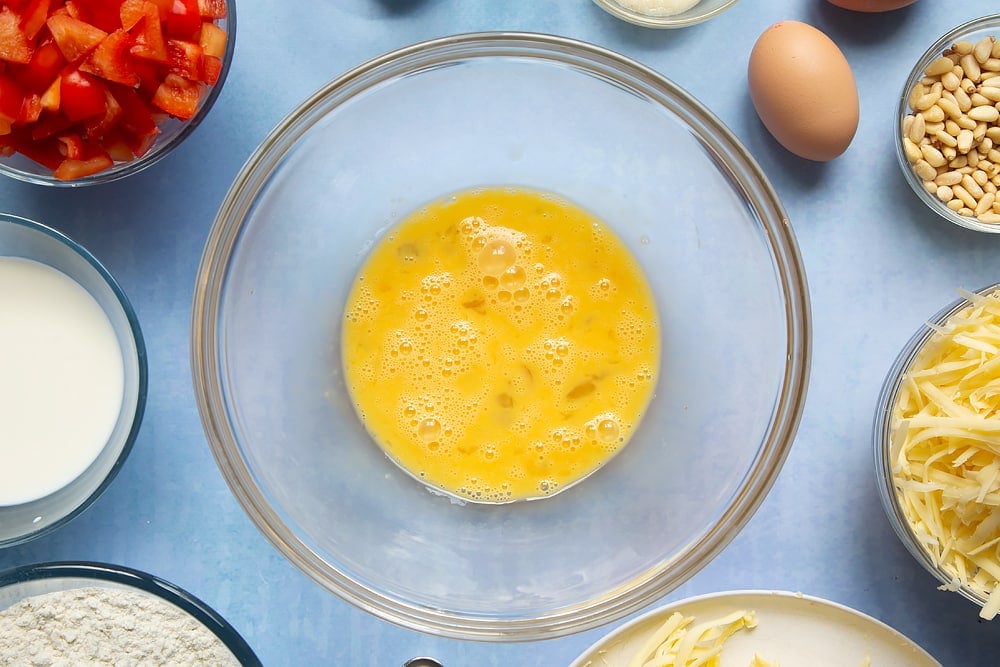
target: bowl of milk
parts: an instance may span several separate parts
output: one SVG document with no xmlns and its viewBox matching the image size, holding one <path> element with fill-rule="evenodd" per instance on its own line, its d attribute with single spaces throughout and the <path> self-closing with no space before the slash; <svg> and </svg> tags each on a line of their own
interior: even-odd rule
<svg viewBox="0 0 1000 667">
<path fill-rule="evenodd" d="M 0 213 L 0 461 L 0 547 L 18 544 L 54 530 L 84 510 L 103 492 L 123 465 L 139 429 L 146 399 L 147 369 L 143 338 L 134 310 L 117 282 L 92 254 L 64 234 L 32 220 Z"/>
</svg>

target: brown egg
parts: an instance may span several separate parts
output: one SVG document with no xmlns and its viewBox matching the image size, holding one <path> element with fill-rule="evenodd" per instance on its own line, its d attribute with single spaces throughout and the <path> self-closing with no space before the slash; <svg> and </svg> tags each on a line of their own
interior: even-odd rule
<svg viewBox="0 0 1000 667">
<path fill-rule="evenodd" d="M 874 13 L 890 11 L 913 4 L 917 0 L 826 0 L 836 6 L 850 10 L 869 13 Z"/>
<path fill-rule="evenodd" d="M 783 21 L 770 26 L 758 39 L 750 55 L 748 69 L 749 92 L 754 106 L 763 124 L 779 143 L 797 156 L 816 161 L 828 161 L 842 154 L 850 144 L 856 132 L 859 119 L 859 101 L 855 79 L 846 58 L 834 42 L 821 31 L 807 24 L 795 21 Z"/>
</svg>

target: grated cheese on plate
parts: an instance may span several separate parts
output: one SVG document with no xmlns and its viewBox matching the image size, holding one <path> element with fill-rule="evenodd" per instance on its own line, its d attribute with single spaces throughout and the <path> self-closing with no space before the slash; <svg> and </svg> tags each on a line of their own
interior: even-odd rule
<svg viewBox="0 0 1000 667">
<path fill-rule="evenodd" d="M 691 625 L 695 618 L 675 612 L 649 637 L 628 663 L 628 667 L 714 667 L 718 665 L 723 646 L 730 636 L 743 629 L 753 629 L 757 624 L 754 612 L 740 610 L 721 617 Z"/>
<path fill-rule="evenodd" d="M 905 374 L 893 409 L 891 455 L 893 480 L 901 508 L 916 537 L 936 565 L 953 578 L 944 588 L 954 590 L 962 586 L 987 599 L 979 616 L 990 620 L 1000 612 L 1000 423 L 1000 290 L 985 296 L 962 292 L 969 303 L 939 326 L 931 325 L 934 331 Z"/>
</svg>

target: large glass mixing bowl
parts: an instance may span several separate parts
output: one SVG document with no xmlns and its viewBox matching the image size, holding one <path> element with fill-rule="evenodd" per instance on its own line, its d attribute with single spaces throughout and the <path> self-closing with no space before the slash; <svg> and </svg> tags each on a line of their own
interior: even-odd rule
<svg viewBox="0 0 1000 667">
<path fill-rule="evenodd" d="M 204 251 L 194 296 L 192 361 L 197 400 L 208 440 L 225 479 L 253 521 L 282 554 L 321 585 L 361 608 L 404 627 L 456 638 L 505 641 L 547 638 L 589 629 L 634 612 L 685 582 L 726 546 L 761 504 L 789 451 L 805 400 L 810 357 L 810 313 L 804 272 L 792 230 L 772 187 L 734 135 L 701 104 L 660 74 L 610 51 L 569 39 L 537 34 L 487 33 L 454 36 L 414 45 L 364 63 L 321 89 L 285 118 L 246 162 L 221 206 Z M 581 483 L 543 500 L 496 505 L 458 503 L 429 490 L 396 466 L 368 436 L 347 395 L 340 363 L 340 325 L 348 289 L 368 249 L 401 218 L 428 201 L 478 185 L 518 185 L 557 193 L 594 213 L 616 230 L 650 278 L 662 324 L 662 364 L 657 392 L 635 436 L 611 462 Z"/>
</svg>

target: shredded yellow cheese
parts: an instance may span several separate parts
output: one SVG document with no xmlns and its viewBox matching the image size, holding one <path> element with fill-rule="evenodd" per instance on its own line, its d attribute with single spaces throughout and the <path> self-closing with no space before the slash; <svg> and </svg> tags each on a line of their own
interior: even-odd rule
<svg viewBox="0 0 1000 667">
<path fill-rule="evenodd" d="M 718 667 L 723 645 L 735 632 L 756 627 L 756 618 L 754 612 L 740 610 L 722 617 L 692 625 L 694 617 L 675 612 L 648 638 L 628 663 L 628 667 Z"/>
<path fill-rule="evenodd" d="M 938 326 L 905 375 L 893 410 L 891 456 L 893 479 L 902 510 L 916 537 L 937 565 L 953 578 L 945 588 L 953 590 L 963 586 L 988 600 L 979 615 L 990 620 L 1000 611 L 1000 421 L 1000 290 L 986 296 L 963 292 L 969 304 Z"/>
</svg>

